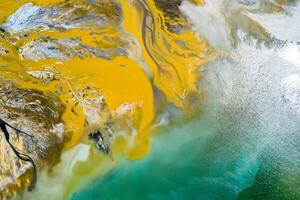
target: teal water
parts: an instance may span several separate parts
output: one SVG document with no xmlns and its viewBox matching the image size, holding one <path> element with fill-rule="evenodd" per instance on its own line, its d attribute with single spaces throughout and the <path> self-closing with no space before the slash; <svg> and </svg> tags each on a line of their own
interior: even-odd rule
<svg viewBox="0 0 300 200">
<path fill-rule="evenodd" d="M 299 151 L 293 159 L 289 153 L 284 154 L 284 148 L 291 149 L 290 142 L 284 147 L 277 146 L 273 148 L 275 143 L 266 148 L 261 148 L 259 144 L 266 140 L 258 133 L 249 137 L 249 135 L 235 135 L 242 131 L 231 128 L 230 123 L 223 125 L 210 116 L 211 119 L 201 117 L 190 122 L 174 125 L 161 131 L 161 134 L 153 138 L 153 145 L 151 153 L 146 158 L 136 161 L 124 161 L 119 167 L 103 177 L 96 178 L 85 188 L 73 194 L 70 200 L 118 200 L 122 199 L 129 200 L 188 200 L 192 199 L 207 200 L 229 200 L 233 199 L 246 200 L 260 199 L 283 200 L 295 200 L 300 199 L 299 186 L 300 176 L 297 164 Z"/>
<path fill-rule="evenodd" d="M 131 199 L 144 199 L 142 200 L 167 199 L 185 200 L 192 199 L 235 199 L 240 191 L 247 186 L 253 181 L 255 174 L 258 169 L 258 161 L 250 161 L 248 149 L 246 148 L 241 152 L 237 153 L 233 153 L 231 148 L 232 142 L 226 138 L 220 137 L 219 132 L 208 120 L 196 119 L 188 123 L 173 126 L 163 130 L 161 134 L 153 139 L 153 145 L 151 153 L 146 158 L 136 161 L 125 161 L 120 167 L 101 178 L 96 179 L 86 188 L 74 194 L 71 199 L 74 200 L 97 200 L 103 199 L 108 200 Z"/>
</svg>

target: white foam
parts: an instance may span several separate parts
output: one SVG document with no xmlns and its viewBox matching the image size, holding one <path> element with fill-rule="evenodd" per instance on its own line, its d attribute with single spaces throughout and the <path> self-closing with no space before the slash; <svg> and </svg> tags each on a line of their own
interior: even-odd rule
<svg viewBox="0 0 300 200">
<path fill-rule="evenodd" d="M 204 7 L 192 5 L 191 3 L 187 2 L 183 2 L 180 8 L 185 14 L 189 19 L 194 26 L 197 33 L 204 38 L 206 38 L 213 47 L 218 48 L 230 49 L 231 46 L 229 38 L 230 38 L 230 31 L 228 27 L 225 22 L 225 19 L 221 12 L 223 0 L 212 0 L 210 1 L 206 1 L 206 5 Z"/>
<path fill-rule="evenodd" d="M 194 26 L 194 30 L 202 37 L 206 38 L 212 45 L 216 51 L 227 50 L 227 56 L 217 58 L 206 66 L 200 85 L 206 91 L 207 101 L 205 107 L 209 108 L 209 112 L 217 113 L 215 117 L 219 122 L 218 126 L 222 134 L 226 137 L 233 137 L 236 143 L 249 152 L 243 158 L 249 161 L 245 164 L 241 163 L 238 170 L 229 170 L 225 173 L 234 179 L 233 183 L 238 184 L 240 179 L 240 170 L 245 170 L 241 173 L 250 172 L 249 177 L 255 177 L 256 171 L 249 169 L 254 165 L 258 171 L 257 163 L 260 156 L 265 153 L 267 148 L 274 148 L 277 152 L 269 152 L 267 156 L 271 159 L 279 155 L 293 154 L 295 147 L 291 145 L 296 141 L 295 135 L 300 129 L 300 76 L 299 47 L 292 35 L 288 35 L 290 42 L 280 41 L 282 32 L 274 17 L 271 30 L 262 23 L 257 25 L 264 27 L 266 32 L 270 32 L 276 39 L 271 44 L 265 45 L 263 40 L 259 41 L 252 37 L 248 31 L 252 30 L 239 27 L 240 23 L 231 24 L 231 19 L 223 16 L 235 16 L 230 11 L 237 11 L 232 6 L 236 6 L 236 1 L 231 5 L 227 3 L 232 1 L 210 1 L 203 8 L 187 2 L 182 5 L 182 10 Z M 283 29 L 291 33 L 299 32 L 298 22 L 291 20 L 296 15 L 273 14 L 279 15 L 291 24 Z M 228 48 L 228 42 L 234 40 L 228 30 L 237 32 L 237 44 Z M 239 13 L 251 13 L 239 6 Z M 250 19 L 249 23 L 257 24 L 261 20 Z M 240 152 L 232 152 L 238 157 Z M 224 7 L 229 9 L 217 9 Z M 250 185 L 242 185 L 246 187 Z"/>
<path fill-rule="evenodd" d="M 297 4 L 299 5 L 286 7 L 286 12 L 276 13 L 252 13 L 248 12 L 247 15 L 259 23 L 273 36 L 278 39 L 282 40 L 295 41 L 300 42 L 300 36 L 299 32 L 300 28 L 300 3 Z"/>
</svg>

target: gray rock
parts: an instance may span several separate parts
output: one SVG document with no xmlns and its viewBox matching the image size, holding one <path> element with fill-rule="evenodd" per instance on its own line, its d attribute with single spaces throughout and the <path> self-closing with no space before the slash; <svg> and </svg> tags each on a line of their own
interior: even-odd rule
<svg viewBox="0 0 300 200">
<path fill-rule="evenodd" d="M 10 135 L 10 141 L 17 150 L 22 153 L 31 157 L 37 167 L 40 167 L 44 164 L 53 159 L 55 155 L 60 154 L 63 145 L 64 131 L 64 126 L 61 118 L 65 108 L 55 95 L 46 95 L 41 92 L 33 90 L 20 89 L 7 82 L 8 83 L 0 86 L 0 119 L 14 127 L 31 135 L 31 136 L 16 131 L 10 128 L 7 129 Z M 0 149 L 1 153 L 0 160 L 0 198 L 10 195 L 7 189 L 8 186 L 12 186 L 17 189 L 23 189 L 24 185 L 30 184 L 30 180 L 23 185 L 20 185 L 20 181 L 24 182 L 24 178 L 21 179 L 22 175 L 29 171 L 31 172 L 32 167 L 31 163 L 19 160 L 5 139 L 3 131 L 0 134 Z"/>
<path fill-rule="evenodd" d="M 52 28 L 70 29 L 75 28 L 91 29 L 104 27 L 106 25 L 106 21 L 104 16 L 100 14 L 96 14 L 92 13 L 84 15 L 80 15 L 77 13 L 75 8 L 55 7 L 44 8 L 44 7 L 34 5 L 31 3 L 27 3 L 21 7 L 12 15 L 8 18 L 6 22 L 2 25 L 2 29 L 12 33 L 15 33 L 32 30 L 33 29 L 42 28 L 46 30 Z"/>
<path fill-rule="evenodd" d="M 39 38 L 24 45 L 20 50 L 20 54 L 21 58 L 25 58 L 30 59 L 37 61 L 43 59 L 48 59 L 50 58 L 62 60 L 67 60 L 76 57 L 95 57 L 107 59 L 111 59 L 119 55 L 127 55 L 126 50 L 121 47 L 110 49 L 102 49 L 88 46 L 82 43 L 79 38 L 62 38 L 58 39 L 48 38 Z"/>
</svg>

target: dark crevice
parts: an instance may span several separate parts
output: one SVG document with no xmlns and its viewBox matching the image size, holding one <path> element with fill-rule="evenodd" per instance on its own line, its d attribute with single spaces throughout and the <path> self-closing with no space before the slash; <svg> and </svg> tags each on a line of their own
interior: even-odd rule
<svg viewBox="0 0 300 200">
<path fill-rule="evenodd" d="M 91 133 L 88 135 L 89 139 L 95 142 L 96 144 L 96 148 L 102 151 L 104 154 L 109 155 L 110 153 L 110 149 L 108 144 L 107 144 L 103 135 L 100 131 L 96 131 L 96 132 Z"/>
<path fill-rule="evenodd" d="M 10 141 L 10 134 L 7 129 L 7 127 L 8 127 L 14 130 L 17 135 L 18 138 L 19 136 L 19 134 L 23 134 L 32 138 L 33 136 L 25 132 L 18 129 L 7 123 L 1 119 L 0 120 L 0 126 L 1 130 L 4 134 L 7 143 L 8 143 L 15 154 L 19 159 L 26 162 L 30 162 L 33 168 L 32 167 L 33 172 L 33 176 L 30 184 L 28 188 L 28 191 L 32 191 L 34 189 L 37 179 L 37 173 L 36 166 L 32 158 L 28 155 L 22 153 L 18 151 Z"/>
</svg>

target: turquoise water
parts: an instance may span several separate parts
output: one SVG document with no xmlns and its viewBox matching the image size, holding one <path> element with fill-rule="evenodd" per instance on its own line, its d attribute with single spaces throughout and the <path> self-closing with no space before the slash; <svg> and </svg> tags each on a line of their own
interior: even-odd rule
<svg viewBox="0 0 300 200">
<path fill-rule="evenodd" d="M 188 123 L 170 127 L 170 128 L 163 130 L 161 134 L 153 139 L 153 145 L 151 153 L 146 158 L 136 161 L 125 161 L 120 167 L 106 175 L 105 177 L 96 179 L 86 188 L 74 194 L 71 199 L 74 200 L 98 200 L 138 199 L 148 200 L 159 199 L 174 199 L 178 200 L 197 199 L 235 199 L 240 191 L 250 184 L 253 180 L 258 169 L 258 165 L 257 161 L 249 161 L 249 153 L 247 148 L 239 148 L 244 152 L 233 153 L 231 148 L 232 142 L 229 138 L 223 138 L 219 136 L 220 132 L 207 120 L 197 119 Z"/>
<path fill-rule="evenodd" d="M 244 200 L 262 199 L 281 200 L 295 200 L 300 199 L 299 186 L 300 177 L 299 170 L 299 156 L 299 152 L 294 151 L 295 155 L 290 154 L 291 142 L 281 147 L 273 143 L 269 147 L 259 148 L 259 142 L 263 143 L 264 138 L 258 133 L 250 137 L 236 135 L 238 131 L 227 125 L 221 125 L 215 119 L 199 118 L 187 123 L 179 124 L 163 130 L 161 134 L 153 139 L 153 145 L 151 153 L 146 158 L 136 161 L 125 161 L 116 169 L 105 176 L 97 178 L 88 186 L 72 195 L 71 200 L 117 200 L 121 199 L 130 200 L 188 200 L 192 199 L 217 200 L 229 200 L 233 199 Z M 290 149 L 285 153 L 285 148 Z"/>
</svg>

